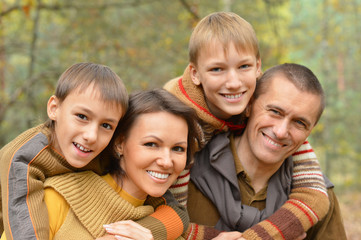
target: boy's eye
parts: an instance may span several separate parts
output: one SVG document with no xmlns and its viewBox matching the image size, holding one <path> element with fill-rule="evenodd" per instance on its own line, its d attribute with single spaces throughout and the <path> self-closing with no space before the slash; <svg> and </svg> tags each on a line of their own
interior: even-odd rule
<svg viewBox="0 0 361 240">
<path fill-rule="evenodd" d="M 216 67 L 218 68 L 212 68 L 211 71 L 214 72 L 219 72 L 223 69 Z"/>
<path fill-rule="evenodd" d="M 172 151 L 180 152 L 184 152 L 187 150 L 183 147 L 179 146 L 176 146 L 172 148 L 174 150 Z"/>
<path fill-rule="evenodd" d="M 85 115 L 81 114 L 77 114 L 78 117 L 83 120 L 87 120 L 87 117 Z"/>
<path fill-rule="evenodd" d="M 250 65 L 246 64 L 244 64 L 239 67 L 242 69 L 244 69 L 250 67 Z"/>
<path fill-rule="evenodd" d="M 111 131 L 112 127 L 111 125 L 107 123 L 103 123 L 102 126 L 103 127 L 107 129 L 110 129 Z"/>
</svg>

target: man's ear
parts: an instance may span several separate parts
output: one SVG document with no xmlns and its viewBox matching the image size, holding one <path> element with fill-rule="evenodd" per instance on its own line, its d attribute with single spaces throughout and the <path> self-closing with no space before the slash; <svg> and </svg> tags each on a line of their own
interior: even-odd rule
<svg viewBox="0 0 361 240">
<path fill-rule="evenodd" d="M 58 98 L 54 95 L 52 95 L 49 99 L 47 105 L 47 111 L 48 117 L 52 120 L 56 120 L 57 109 L 59 108 L 60 104 L 60 102 Z"/>
<path fill-rule="evenodd" d="M 191 78 L 193 83 L 198 86 L 201 84 L 200 79 L 199 81 L 199 76 L 196 66 L 192 63 L 189 64 Z"/>
<path fill-rule="evenodd" d="M 245 110 L 245 115 L 247 118 L 250 117 L 253 103 L 254 103 L 254 97 L 251 97 L 251 98 Z"/>
</svg>

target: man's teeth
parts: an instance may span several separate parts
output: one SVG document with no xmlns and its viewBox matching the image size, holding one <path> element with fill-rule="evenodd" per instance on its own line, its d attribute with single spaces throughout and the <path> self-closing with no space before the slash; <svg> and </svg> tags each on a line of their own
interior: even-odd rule
<svg viewBox="0 0 361 240">
<path fill-rule="evenodd" d="M 82 151 L 86 152 L 90 152 L 92 150 L 85 148 L 79 144 L 78 143 L 74 143 L 77 148 L 78 148 Z"/>
<path fill-rule="evenodd" d="M 163 179 L 165 179 L 169 177 L 169 174 L 164 174 L 151 171 L 147 171 L 150 175 L 156 178 Z"/>
<path fill-rule="evenodd" d="M 240 98 L 242 95 L 242 93 L 238 93 L 240 94 L 230 95 L 224 94 L 223 96 L 226 98 L 231 99 Z"/>
<path fill-rule="evenodd" d="M 279 147 L 283 146 L 273 141 L 269 138 L 267 136 L 266 140 L 271 144 L 278 147 Z"/>
</svg>

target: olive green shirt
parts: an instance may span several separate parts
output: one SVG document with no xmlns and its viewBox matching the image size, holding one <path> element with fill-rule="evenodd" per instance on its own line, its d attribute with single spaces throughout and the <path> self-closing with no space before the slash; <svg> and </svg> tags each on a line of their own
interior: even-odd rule
<svg viewBox="0 0 361 240">
<path fill-rule="evenodd" d="M 347 239 L 339 206 L 336 196 L 331 187 L 328 191 L 330 202 L 330 208 L 326 216 L 314 226 L 308 230 L 306 239 L 314 240 L 321 239 L 334 239 L 336 240 Z M 199 191 L 195 185 L 190 180 L 189 188 L 187 209 L 190 217 L 190 221 L 199 224 L 209 226 L 215 226 L 220 217 L 219 213 L 213 203 Z M 251 181 L 235 153 L 234 140 L 231 136 L 230 146 L 232 150 L 235 162 L 242 203 L 259 209 L 260 210 L 264 209 L 266 205 L 267 190 L 267 186 L 260 190 L 259 192 L 255 193 Z"/>
</svg>

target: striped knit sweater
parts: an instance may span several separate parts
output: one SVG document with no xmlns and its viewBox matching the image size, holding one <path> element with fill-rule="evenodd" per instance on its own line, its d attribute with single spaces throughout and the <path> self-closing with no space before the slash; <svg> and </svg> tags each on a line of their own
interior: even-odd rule
<svg viewBox="0 0 361 240">
<path fill-rule="evenodd" d="M 83 170 L 74 168 L 69 165 L 62 155 L 49 146 L 48 142 L 49 130 L 42 125 L 40 125 L 26 131 L 5 146 L 0 151 L 0 172 L 2 197 L 2 212 L 1 216 L 3 221 L 5 233 L 8 240 L 15 239 L 34 239 L 49 240 L 49 234 L 47 209 L 43 199 L 44 193 L 43 186 L 45 179 L 56 175 Z M 171 226 L 167 220 L 168 218 L 166 212 L 170 209 L 158 207 L 154 213 L 147 217 L 138 221 L 143 226 L 151 230 L 157 229 L 163 231 Z M 174 202 L 165 202 L 180 215 L 188 215 L 185 207 L 174 200 Z M 101 167 L 97 158 L 85 167 L 86 170 L 92 170 L 101 174 Z M 153 221 L 155 216 L 159 221 Z M 170 214 L 174 213 L 173 209 Z"/>
<path fill-rule="evenodd" d="M 247 239 L 287 239 L 283 234 L 284 230 L 295 227 L 286 217 L 290 215 L 297 218 L 302 224 L 303 230 L 300 234 L 306 231 L 326 215 L 329 207 L 329 201 L 325 184 L 322 175 L 321 169 L 315 154 L 310 144 L 306 141 L 293 155 L 294 163 L 294 169 L 291 193 L 287 202 L 269 218 L 247 230 L 243 233 L 243 237 Z M 205 100 L 203 91 L 201 87 L 193 84 L 190 76 L 189 67 L 187 67 L 182 77 L 173 79 L 166 83 L 164 88 L 176 96 L 183 102 L 195 109 L 200 120 L 204 138 L 200 145 L 202 147 L 216 134 L 220 132 L 229 130 L 229 125 L 227 122 L 217 118 L 210 112 Z M 188 183 L 190 178 L 189 174 L 189 170 L 184 170 L 176 182 L 172 185 L 170 190 L 179 201 L 186 206 L 187 202 Z M 194 231 L 189 230 L 187 239 L 202 239 Z M 294 231 L 300 231 L 300 229 L 294 229 Z M 190 225 L 194 228 L 194 224 Z"/>
<path fill-rule="evenodd" d="M 112 223 L 123 220 L 138 220 L 147 216 L 153 213 L 153 209 L 159 208 L 158 215 L 152 215 L 148 221 L 155 223 L 159 221 L 164 223 L 152 229 L 152 234 L 155 239 L 178 239 L 188 225 L 189 220 L 187 214 L 179 214 L 178 210 L 164 205 L 168 202 L 164 197 L 156 198 L 149 198 L 144 204 L 152 204 L 136 207 L 119 196 L 117 192 L 98 175 L 90 171 L 77 173 L 70 173 L 49 178 L 44 182 L 44 187 L 52 187 L 63 197 L 70 206 L 70 209 L 64 223 L 54 237 L 54 240 L 59 239 L 94 239 L 102 236 L 106 233 L 103 227 L 104 224 Z M 158 217 L 166 214 L 167 217 Z"/>
</svg>

